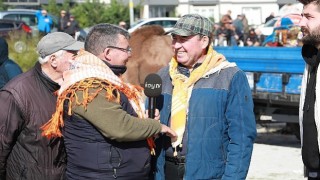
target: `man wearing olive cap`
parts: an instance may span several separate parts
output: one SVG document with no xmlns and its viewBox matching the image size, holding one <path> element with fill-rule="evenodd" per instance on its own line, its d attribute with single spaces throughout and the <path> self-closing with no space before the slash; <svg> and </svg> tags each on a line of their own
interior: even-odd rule
<svg viewBox="0 0 320 180">
<path fill-rule="evenodd" d="M 79 49 L 83 48 L 83 43 L 74 40 L 70 35 L 60 32 L 54 33 L 49 33 L 40 40 L 37 46 L 37 50 L 40 56 L 38 61 L 32 69 L 18 76 L 7 84 L 0 91 L 0 105 L 1 109 L 0 118 L 0 179 L 17 179 L 40 180 L 48 179 L 53 180 L 63 180 L 66 164 L 65 148 L 62 139 L 58 138 L 51 140 L 51 141 L 41 135 L 40 127 L 50 119 L 55 109 L 57 97 L 54 93 L 60 88 L 60 84 L 63 80 L 62 73 L 70 67 L 70 62 Z"/>
<path fill-rule="evenodd" d="M 168 124 L 178 135 L 178 141 L 172 142 L 164 135 L 157 139 L 156 146 L 158 151 L 156 174 L 156 179 L 176 180 L 181 179 L 187 180 L 200 179 L 245 179 L 248 171 L 256 132 L 255 120 L 251 92 L 245 73 L 237 67 L 235 63 L 228 62 L 225 57 L 211 48 L 213 25 L 210 20 L 197 14 L 188 14 L 180 18 L 170 33 L 172 37 L 172 47 L 175 53 L 168 66 L 158 72 L 162 79 L 162 94 L 157 100 L 157 107 L 160 111 L 160 119 L 162 124 Z"/>
</svg>

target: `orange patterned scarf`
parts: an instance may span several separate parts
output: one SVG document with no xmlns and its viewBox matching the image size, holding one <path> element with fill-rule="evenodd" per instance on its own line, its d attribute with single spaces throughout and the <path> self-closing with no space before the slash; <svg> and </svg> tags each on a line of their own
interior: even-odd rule
<svg viewBox="0 0 320 180">
<path fill-rule="evenodd" d="M 56 111 L 48 122 L 40 128 L 43 130 L 42 135 L 48 138 L 55 137 L 60 137 L 62 136 L 60 128 L 64 126 L 63 117 L 63 108 L 65 100 L 69 100 L 68 109 L 68 115 L 72 115 L 72 105 L 83 106 L 85 109 L 89 103 L 97 96 L 100 91 L 105 90 L 106 92 L 106 100 L 114 102 L 120 103 L 120 98 L 119 93 L 114 94 L 114 90 L 120 91 L 126 95 L 129 101 L 139 118 L 145 118 L 142 92 L 142 88 L 125 83 L 117 76 L 111 70 L 102 60 L 90 53 L 85 51 L 81 51 L 72 64 L 72 68 L 63 74 L 64 80 L 58 93 L 58 99 L 56 105 Z M 154 143 L 152 138 L 148 138 L 147 141 L 151 150 L 151 154 L 154 154 Z M 82 102 L 80 102 L 76 92 L 81 90 L 83 93 Z M 89 93 L 89 89 L 94 89 L 97 91 Z"/>
</svg>

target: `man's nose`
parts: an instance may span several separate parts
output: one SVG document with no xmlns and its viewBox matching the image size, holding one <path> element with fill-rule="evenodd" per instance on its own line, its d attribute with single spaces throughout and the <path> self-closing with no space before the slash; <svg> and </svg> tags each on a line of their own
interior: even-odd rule
<svg viewBox="0 0 320 180">
<path fill-rule="evenodd" d="M 301 27 L 305 27 L 306 25 L 306 21 L 308 20 L 304 17 L 302 17 L 301 20 L 300 20 L 298 25 Z"/>
<path fill-rule="evenodd" d="M 177 41 L 173 41 L 172 44 L 173 49 L 180 49 L 178 48 L 182 47 L 182 43 L 180 43 L 180 42 L 176 40 Z"/>
</svg>

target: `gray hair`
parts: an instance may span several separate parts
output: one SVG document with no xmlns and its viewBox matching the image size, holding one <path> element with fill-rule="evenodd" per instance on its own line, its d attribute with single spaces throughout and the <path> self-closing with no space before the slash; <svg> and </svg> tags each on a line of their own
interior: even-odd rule
<svg viewBox="0 0 320 180">
<path fill-rule="evenodd" d="M 130 36 L 130 35 L 127 30 L 115 25 L 104 23 L 100 24 L 98 24 L 93 27 L 88 34 L 85 41 L 85 50 L 95 55 L 99 55 L 100 53 L 104 51 L 107 46 L 116 46 L 118 42 L 119 38 L 119 35 L 123 35 L 125 38 L 129 40 Z"/>
<path fill-rule="evenodd" d="M 40 64 L 44 64 L 47 63 L 50 58 L 50 56 L 54 55 L 58 58 L 62 56 L 66 51 L 64 50 L 60 50 L 50 55 L 48 55 L 43 58 L 40 56 L 39 55 L 38 61 Z"/>
</svg>

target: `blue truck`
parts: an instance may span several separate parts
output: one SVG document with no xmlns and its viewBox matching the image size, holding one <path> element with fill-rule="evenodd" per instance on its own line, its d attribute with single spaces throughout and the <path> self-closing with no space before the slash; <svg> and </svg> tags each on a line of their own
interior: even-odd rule
<svg viewBox="0 0 320 180">
<path fill-rule="evenodd" d="M 299 130 L 299 118 L 298 120 L 301 84 L 305 63 L 301 55 L 301 47 L 213 47 L 217 52 L 222 53 L 230 62 L 234 62 L 246 73 L 250 87 L 251 87 L 254 104 L 254 111 L 257 122 L 285 122 L 296 136 L 300 139 Z"/>
</svg>

